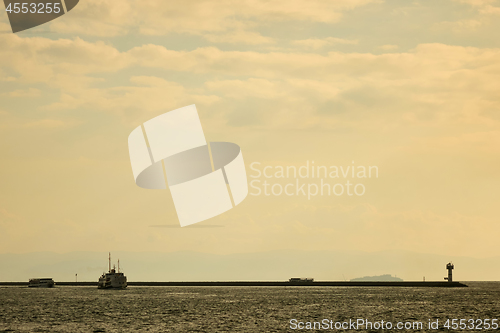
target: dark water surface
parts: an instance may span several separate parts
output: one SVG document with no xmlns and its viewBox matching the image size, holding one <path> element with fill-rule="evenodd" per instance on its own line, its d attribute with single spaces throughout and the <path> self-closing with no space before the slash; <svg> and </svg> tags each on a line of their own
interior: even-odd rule
<svg viewBox="0 0 500 333">
<path fill-rule="evenodd" d="M 424 322 L 423 330 L 402 330 L 427 332 L 448 330 L 442 327 L 447 319 L 500 319 L 500 282 L 469 282 L 469 288 L 344 287 L 129 287 L 125 290 L 99 290 L 93 287 L 58 287 L 51 289 L 42 289 L 22 287 L 0 287 L 0 332 L 293 332 L 302 331 L 311 332 L 320 330 L 291 330 L 290 319 L 302 322 L 318 322 L 324 319 L 341 322 L 363 318 L 372 322 L 389 321 L 394 325 L 398 322 Z M 433 321 L 439 320 L 440 330 L 427 329 L 429 318 Z M 479 332 L 484 330 L 465 328 L 456 332 Z M 342 330 L 361 332 L 381 330 L 354 329 Z"/>
</svg>

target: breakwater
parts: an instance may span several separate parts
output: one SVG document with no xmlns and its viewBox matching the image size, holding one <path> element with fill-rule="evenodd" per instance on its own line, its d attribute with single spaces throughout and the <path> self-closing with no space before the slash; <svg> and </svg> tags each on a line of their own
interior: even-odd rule
<svg viewBox="0 0 500 333">
<path fill-rule="evenodd" d="M 303 282 L 273 281 L 183 281 L 178 282 L 127 282 L 128 286 L 179 286 L 202 287 L 208 286 L 221 287 L 309 287 L 424 287 L 422 288 L 431 287 L 451 288 L 462 287 L 468 287 L 464 284 L 459 282 L 415 281 L 382 281 L 378 282 L 356 281 L 325 281 Z M 97 282 L 56 282 L 56 286 L 93 286 L 97 287 Z M 0 282 L 0 286 L 27 286 L 29 282 Z"/>
</svg>

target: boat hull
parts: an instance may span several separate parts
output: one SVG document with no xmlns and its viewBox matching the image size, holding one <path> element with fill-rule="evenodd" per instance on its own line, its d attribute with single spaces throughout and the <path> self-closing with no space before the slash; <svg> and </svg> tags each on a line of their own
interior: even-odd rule
<svg viewBox="0 0 500 333">
<path fill-rule="evenodd" d="M 98 286 L 98 289 L 113 289 L 118 290 L 125 289 L 127 288 L 126 284 L 125 286 L 121 287 L 104 286 Z"/>
<path fill-rule="evenodd" d="M 51 285 L 29 285 L 30 288 L 53 288 L 54 286 L 54 284 L 49 284 Z"/>
<path fill-rule="evenodd" d="M 54 287 L 55 283 L 54 283 L 53 279 L 49 278 L 37 278 L 35 279 L 30 279 L 28 285 L 29 287 L 34 288 L 50 288 Z"/>
</svg>

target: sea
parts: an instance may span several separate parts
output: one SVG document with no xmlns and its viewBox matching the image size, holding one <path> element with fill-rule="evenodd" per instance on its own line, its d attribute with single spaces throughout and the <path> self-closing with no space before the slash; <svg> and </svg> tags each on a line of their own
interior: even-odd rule
<svg viewBox="0 0 500 333">
<path fill-rule="evenodd" d="M 336 331 L 349 332 L 431 332 L 435 331 L 462 332 L 500 331 L 500 282 L 465 282 L 469 288 L 358 287 L 146 287 L 130 286 L 124 290 L 101 290 L 94 287 L 57 286 L 51 289 L 45 289 L 9 286 L 0 288 L 0 332 L 332 332 Z"/>
</svg>

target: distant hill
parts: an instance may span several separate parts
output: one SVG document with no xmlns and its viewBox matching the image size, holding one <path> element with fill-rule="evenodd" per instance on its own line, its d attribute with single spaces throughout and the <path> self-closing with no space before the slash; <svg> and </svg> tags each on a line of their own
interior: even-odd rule
<svg viewBox="0 0 500 333">
<path fill-rule="evenodd" d="M 364 277 L 351 279 L 350 281 L 368 281 L 372 282 L 377 281 L 402 281 L 404 280 L 395 276 L 394 277 L 389 274 L 383 274 L 385 275 L 373 276 L 366 276 Z"/>
</svg>

